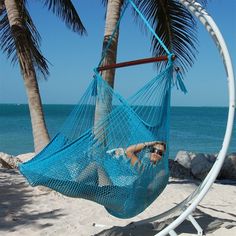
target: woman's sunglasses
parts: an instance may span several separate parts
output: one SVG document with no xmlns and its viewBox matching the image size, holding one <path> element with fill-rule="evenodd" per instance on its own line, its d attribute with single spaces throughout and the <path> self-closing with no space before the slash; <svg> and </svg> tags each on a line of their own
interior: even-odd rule
<svg viewBox="0 0 236 236">
<path fill-rule="evenodd" d="M 150 152 L 153 153 L 155 153 L 161 156 L 164 154 L 164 151 L 153 147 L 151 149 L 150 147 Z"/>
</svg>

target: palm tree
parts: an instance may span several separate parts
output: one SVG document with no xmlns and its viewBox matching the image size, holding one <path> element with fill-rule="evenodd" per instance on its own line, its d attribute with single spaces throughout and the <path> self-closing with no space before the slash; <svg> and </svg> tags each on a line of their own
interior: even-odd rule
<svg viewBox="0 0 236 236">
<path fill-rule="evenodd" d="M 28 98 L 28 103 L 30 112 L 35 152 L 39 152 L 49 141 L 49 137 L 44 118 L 42 104 L 37 80 L 38 75 L 42 75 L 45 80 L 49 73 L 47 61 L 42 54 L 39 48 L 40 42 L 40 36 L 34 24 L 26 7 L 26 0 L 0 0 L 0 47 L 3 52 L 7 54 L 7 57 L 12 59 L 12 63 L 18 61 L 23 78 Z M 81 35 L 86 32 L 84 27 L 71 1 L 67 0 L 62 1 L 44 0 L 44 4 L 65 22 L 68 27 Z"/>
<path fill-rule="evenodd" d="M 182 76 L 193 64 L 196 57 L 197 50 L 196 47 L 197 42 L 196 31 L 196 24 L 195 20 L 191 14 L 179 1 L 175 0 L 133 0 L 133 1 L 152 26 L 158 36 L 159 36 L 170 52 L 172 52 L 176 57 L 174 64 L 176 68 L 180 67 L 182 70 L 178 73 Z M 103 50 L 105 49 L 114 31 L 120 17 L 122 7 L 127 0 L 101 0 L 107 9 L 106 14 L 105 30 L 103 42 Z M 102 62 L 102 66 L 116 63 L 116 58 L 118 45 L 119 27 L 118 27 L 109 48 L 106 53 Z M 110 106 L 108 105 L 104 110 L 104 104 L 96 103 L 95 124 L 98 124 L 110 111 Z M 165 55 L 165 51 L 156 38 L 152 35 L 151 42 L 153 56 Z M 114 87 L 115 69 L 111 69 L 102 71 L 102 75 L 111 87 Z M 145 29 L 144 23 L 140 18 L 135 10 L 132 7 L 134 17 L 141 27 Z M 106 98 L 106 104 L 111 104 L 112 98 L 107 95 Z M 159 63 L 157 68 L 161 69 L 165 64 L 165 62 Z M 206 0 L 199 0 L 201 3 L 206 4 Z"/>
</svg>

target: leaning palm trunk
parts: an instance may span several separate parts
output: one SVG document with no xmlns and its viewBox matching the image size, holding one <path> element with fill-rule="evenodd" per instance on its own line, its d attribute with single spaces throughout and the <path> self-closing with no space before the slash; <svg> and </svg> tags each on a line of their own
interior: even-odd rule
<svg viewBox="0 0 236 236">
<path fill-rule="evenodd" d="M 17 54 L 24 82 L 26 89 L 27 94 L 32 126 L 33 135 L 35 152 L 38 153 L 49 141 L 49 136 L 46 127 L 45 123 L 40 95 L 33 61 L 30 50 L 28 50 L 26 45 L 22 46 L 22 41 L 24 44 L 24 37 L 27 37 L 25 33 L 20 14 L 19 9 L 15 1 L 11 0 L 5 0 L 5 5 L 8 17 L 9 22 L 13 36 L 16 46 Z"/>
<path fill-rule="evenodd" d="M 38 85 L 35 74 L 34 69 L 32 69 L 32 70 L 29 74 L 22 72 L 28 98 L 28 102 L 31 119 L 32 129 L 33 133 L 34 143 L 35 152 L 37 153 L 43 149 L 49 142 L 49 135 L 46 126 L 44 118 L 43 110 Z M 19 59 L 24 59 L 20 56 L 19 54 Z"/>
<path fill-rule="evenodd" d="M 108 93 L 102 88 L 100 88 L 104 90 L 98 93 L 102 93 L 103 99 L 98 98 L 96 102 L 95 119 L 94 123 L 95 131 L 95 136 L 99 139 L 101 143 L 106 144 L 106 136 L 104 130 L 106 128 L 106 124 L 102 125 L 105 127 L 101 130 L 96 128 L 100 121 L 104 120 L 105 117 L 110 113 L 112 104 L 112 96 Z M 105 31 L 103 43 L 103 51 L 107 46 L 110 39 L 116 27 L 118 21 L 120 17 L 121 7 L 124 0 L 108 0 L 107 11 L 106 16 Z M 119 30 L 118 28 L 107 51 L 103 60 L 102 65 L 103 66 L 111 64 L 116 63 L 117 52 L 118 40 Z M 115 69 L 109 69 L 111 70 L 106 70 L 102 72 L 102 76 L 112 88 L 114 87 Z"/>
</svg>

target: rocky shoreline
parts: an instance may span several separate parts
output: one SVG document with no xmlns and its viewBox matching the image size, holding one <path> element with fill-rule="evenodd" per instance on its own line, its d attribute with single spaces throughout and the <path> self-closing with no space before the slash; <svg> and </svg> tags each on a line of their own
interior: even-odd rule
<svg viewBox="0 0 236 236">
<path fill-rule="evenodd" d="M 196 153 L 184 151 L 179 151 L 176 156 L 175 160 L 169 160 L 170 172 L 172 177 L 176 178 L 185 179 L 194 179 L 203 180 L 209 172 L 215 162 L 217 158 L 218 154 L 214 154 Z M 236 180 L 236 153 L 229 153 L 226 157 L 223 165 L 217 178 L 217 179 L 221 180 L 226 179 L 232 180 Z"/>
</svg>

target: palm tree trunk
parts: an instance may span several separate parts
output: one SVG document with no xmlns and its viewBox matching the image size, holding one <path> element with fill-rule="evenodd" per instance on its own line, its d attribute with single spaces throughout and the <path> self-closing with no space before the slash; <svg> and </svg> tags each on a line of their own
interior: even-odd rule
<svg viewBox="0 0 236 236">
<path fill-rule="evenodd" d="M 106 125 L 103 123 L 104 129 L 96 129 L 96 128 L 100 121 L 104 119 L 109 113 L 111 109 L 112 101 L 112 97 L 109 93 L 108 95 L 104 89 L 102 92 L 103 98 L 102 100 L 98 98 L 96 103 L 95 118 L 94 124 L 95 128 L 95 136 L 106 146 L 106 136 L 104 130 Z M 106 48 L 110 38 L 115 28 L 120 17 L 122 2 L 123 4 L 123 0 L 108 0 L 106 17 L 105 30 L 103 44 L 103 50 Z M 104 59 L 101 66 L 103 66 L 111 64 L 116 63 L 117 54 L 118 40 L 119 30 L 118 28 L 113 38 L 110 46 L 107 51 Z M 113 88 L 114 86 L 115 73 L 115 69 L 109 69 L 111 70 L 106 70 L 102 72 L 103 79 L 107 81 L 109 85 Z"/>
<path fill-rule="evenodd" d="M 30 50 L 27 50 L 27 46 L 21 47 L 21 43 L 19 43 L 19 40 L 24 40 L 25 35 L 24 32 L 24 25 L 22 24 L 21 15 L 17 4 L 15 0 L 5 0 L 5 5 L 8 17 L 9 22 L 14 39 L 17 51 L 18 59 L 20 65 L 21 71 L 23 77 L 27 95 L 28 97 L 28 103 L 30 112 L 34 142 L 35 153 L 38 153 L 49 141 L 49 137 L 44 118 L 42 104 L 35 72 L 33 61 L 31 55 Z"/>
<path fill-rule="evenodd" d="M 105 49 L 112 34 L 115 28 L 120 17 L 122 2 L 123 4 L 123 0 L 108 0 L 107 10 L 106 17 L 105 30 L 103 44 L 103 50 Z M 103 66 L 111 64 L 116 63 L 117 52 L 118 42 L 119 29 L 118 29 L 114 36 L 111 44 L 104 59 L 102 64 Z M 102 73 L 103 78 L 108 82 L 108 84 L 112 87 L 114 87 L 115 69 L 112 69 L 104 71 Z"/>
<path fill-rule="evenodd" d="M 46 126 L 41 99 L 39 90 L 38 85 L 34 71 L 33 70 L 31 76 L 24 73 L 23 74 L 24 82 L 27 94 L 28 100 L 29 109 L 31 118 L 32 129 L 33 133 L 34 143 L 35 152 L 37 153 L 43 149 L 49 142 L 50 139 L 49 136 Z"/>
</svg>

